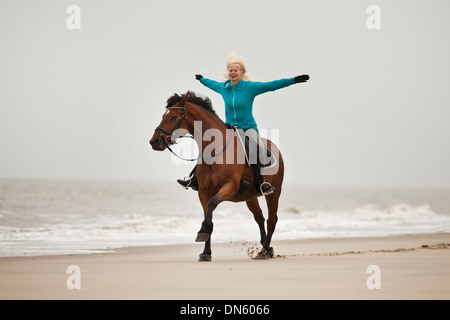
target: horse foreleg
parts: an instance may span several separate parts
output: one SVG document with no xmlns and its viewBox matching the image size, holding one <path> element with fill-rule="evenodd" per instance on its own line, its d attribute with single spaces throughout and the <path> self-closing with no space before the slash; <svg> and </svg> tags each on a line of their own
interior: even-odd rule
<svg viewBox="0 0 450 320">
<path fill-rule="evenodd" d="M 197 235 L 196 242 L 204 242 L 209 240 L 213 230 L 212 214 L 214 210 L 220 202 L 217 197 L 218 196 L 213 196 L 207 203 L 207 209 L 205 213 L 205 218 L 199 231 Z"/>
<path fill-rule="evenodd" d="M 207 201 L 205 196 L 199 194 L 205 214 L 205 218 L 199 231 L 197 235 L 196 242 L 205 242 L 205 247 L 204 251 L 200 256 L 199 261 L 211 261 L 211 236 L 213 229 L 213 224 L 212 220 L 213 212 L 220 202 L 229 199 L 236 193 L 237 189 L 232 182 L 224 184 L 217 194 L 216 194 Z"/>
<path fill-rule="evenodd" d="M 207 240 L 205 242 L 205 246 L 203 251 L 199 256 L 199 260 L 197 261 L 211 261 L 211 240 L 210 235 Z M 203 191 L 201 191 L 198 193 L 200 201 L 202 205 L 204 213 L 204 217 L 206 218 L 208 210 L 208 199 Z M 201 239 L 198 234 L 197 237 L 196 241 L 200 241 Z M 203 222 L 202 224 L 202 230 L 203 228 Z M 211 228 L 211 233 L 212 231 L 212 226 Z"/>
<path fill-rule="evenodd" d="M 204 251 L 199 255 L 199 262 L 203 262 L 203 261 L 207 262 L 211 261 L 212 258 L 211 253 L 212 255 L 211 246 L 211 238 L 209 238 L 205 243 Z"/>
</svg>

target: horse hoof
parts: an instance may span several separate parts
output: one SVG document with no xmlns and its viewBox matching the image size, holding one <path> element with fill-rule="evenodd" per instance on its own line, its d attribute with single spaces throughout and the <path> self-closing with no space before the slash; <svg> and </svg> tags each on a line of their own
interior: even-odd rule
<svg viewBox="0 0 450 320">
<path fill-rule="evenodd" d="M 199 260 L 197 261 L 202 262 L 210 262 L 212 258 L 211 255 L 203 253 L 199 255 Z"/>
<path fill-rule="evenodd" d="M 272 247 L 269 247 L 269 250 L 267 250 L 264 248 L 258 253 L 259 254 L 252 259 L 258 260 L 262 260 L 269 259 L 273 258 L 274 252 Z"/>
<path fill-rule="evenodd" d="M 196 239 L 194 240 L 197 242 L 204 242 L 208 240 L 210 236 L 210 234 L 206 233 L 201 233 L 199 232 Z"/>
</svg>

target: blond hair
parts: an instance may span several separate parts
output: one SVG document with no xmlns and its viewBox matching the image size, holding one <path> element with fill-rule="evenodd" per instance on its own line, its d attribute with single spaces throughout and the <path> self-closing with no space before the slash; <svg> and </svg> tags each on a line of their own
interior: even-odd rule
<svg viewBox="0 0 450 320">
<path fill-rule="evenodd" d="M 235 51 L 232 51 L 226 58 L 226 69 L 223 73 L 225 78 L 229 80 L 228 70 L 230 65 L 235 64 L 239 64 L 243 73 L 242 80 L 250 80 L 250 78 L 246 75 L 247 69 L 244 61 L 242 57 L 238 56 Z"/>
</svg>

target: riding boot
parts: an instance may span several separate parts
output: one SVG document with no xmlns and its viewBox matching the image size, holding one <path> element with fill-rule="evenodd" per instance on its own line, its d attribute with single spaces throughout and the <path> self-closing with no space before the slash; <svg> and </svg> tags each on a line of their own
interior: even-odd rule
<svg viewBox="0 0 450 320">
<path fill-rule="evenodd" d="M 257 192 L 262 194 L 263 195 L 267 195 L 272 193 L 275 189 L 270 183 L 265 181 L 263 176 L 261 173 L 261 167 L 257 165 L 252 165 L 253 168 L 255 173 L 255 186 L 257 190 Z"/>
<path fill-rule="evenodd" d="M 189 177 L 187 180 L 186 178 L 182 180 L 180 179 L 177 180 L 177 182 L 187 190 L 190 186 L 193 190 L 198 191 L 198 183 L 196 175 L 196 166 L 195 166 L 189 175 Z"/>
</svg>

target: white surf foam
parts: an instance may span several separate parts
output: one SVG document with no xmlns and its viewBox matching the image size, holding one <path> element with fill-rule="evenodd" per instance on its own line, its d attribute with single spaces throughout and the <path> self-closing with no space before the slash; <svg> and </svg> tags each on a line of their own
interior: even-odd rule
<svg viewBox="0 0 450 320">
<path fill-rule="evenodd" d="M 119 247 L 193 243 L 203 220 L 203 214 L 195 192 L 175 191 L 172 185 L 166 188 L 144 184 L 114 184 L 58 183 L 41 185 L 34 183 L 4 183 L 0 201 L 0 256 L 11 256 L 90 252 L 92 250 L 111 250 Z M 287 189 L 282 198 L 274 240 L 282 240 L 312 238 L 380 236 L 423 233 L 450 232 L 450 215 L 447 211 L 448 193 L 442 192 L 433 197 L 428 194 L 415 195 L 406 202 L 397 202 L 397 199 L 405 198 L 402 193 L 396 194 L 390 191 L 380 195 L 379 191 L 371 193 L 351 191 L 347 194 L 326 190 L 308 192 Z M 245 204 L 223 203 L 215 210 L 213 219 L 214 225 L 213 242 L 246 241 L 259 241 L 259 229 Z M 430 204 L 418 202 L 428 198 L 441 210 L 437 214 Z M 267 219 L 266 209 L 261 201 L 261 206 Z M 375 204 L 369 199 L 376 199 Z"/>
</svg>

